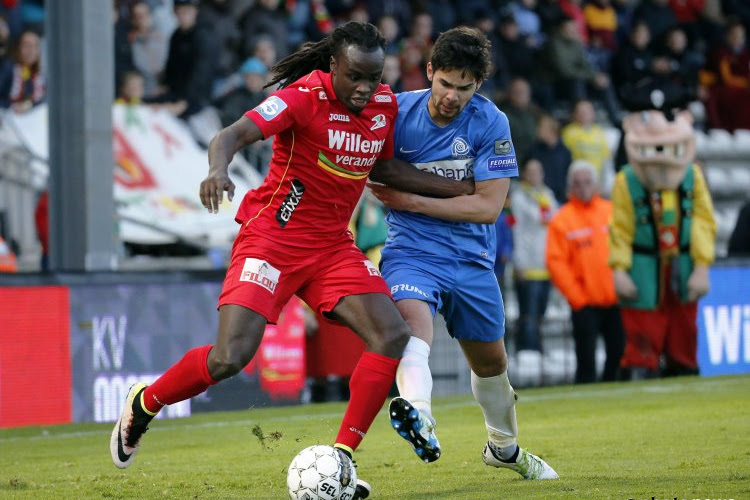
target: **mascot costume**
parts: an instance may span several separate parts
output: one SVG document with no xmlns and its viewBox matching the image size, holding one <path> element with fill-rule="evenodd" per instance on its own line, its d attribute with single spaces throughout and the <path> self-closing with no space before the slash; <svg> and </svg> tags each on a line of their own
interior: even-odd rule
<svg viewBox="0 0 750 500">
<path fill-rule="evenodd" d="M 709 291 L 708 267 L 713 261 L 716 228 L 710 194 L 700 168 L 694 164 L 695 142 L 691 115 L 686 110 L 678 113 L 649 109 L 629 114 L 623 121 L 624 141 L 628 162 L 617 175 L 612 194 L 613 217 L 610 235 L 610 266 L 614 269 L 615 287 L 619 298 L 626 335 L 626 346 L 621 366 L 635 378 L 698 373 L 697 358 L 697 299 Z"/>
</svg>

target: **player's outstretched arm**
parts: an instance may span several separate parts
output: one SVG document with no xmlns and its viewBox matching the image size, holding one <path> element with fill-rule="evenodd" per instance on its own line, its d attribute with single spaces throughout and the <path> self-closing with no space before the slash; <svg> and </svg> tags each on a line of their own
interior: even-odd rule
<svg viewBox="0 0 750 500">
<path fill-rule="evenodd" d="M 504 204 L 510 184 L 510 178 L 499 178 L 475 183 L 475 191 L 472 195 L 447 198 L 431 198 L 401 191 L 384 186 L 371 184 L 369 187 L 376 197 L 388 207 L 397 210 L 414 212 L 449 221 L 491 224 L 495 222 Z"/>
<path fill-rule="evenodd" d="M 228 175 L 228 167 L 236 153 L 241 149 L 263 138 L 261 131 L 253 121 L 244 116 L 234 123 L 218 132 L 211 141 L 208 151 L 209 167 L 208 176 L 201 183 L 199 192 L 202 205 L 211 213 L 217 213 L 219 206 L 223 200 L 223 192 L 227 190 L 227 197 L 231 201 L 234 194 L 235 187 Z"/>
<path fill-rule="evenodd" d="M 420 170 L 411 164 L 394 157 L 387 160 L 379 160 L 368 176 L 370 180 L 398 190 L 430 197 L 447 198 L 472 194 L 474 190 L 474 182 L 470 179 L 459 181 L 450 179 L 428 172 Z"/>
</svg>

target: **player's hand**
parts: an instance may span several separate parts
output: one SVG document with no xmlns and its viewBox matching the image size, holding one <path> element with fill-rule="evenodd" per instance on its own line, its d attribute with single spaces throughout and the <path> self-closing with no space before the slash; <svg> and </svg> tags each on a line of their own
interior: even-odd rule
<svg viewBox="0 0 750 500">
<path fill-rule="evenodd" d="M 708 273 L 708 268 L 705 266 L 696 265 L 687 282 L 688 294 L 688 301 L 693 302 L 709 292 L 710 284 Z"/>
<path fill-rule="evenodd" d="M 617 296 L 622 300 L 631 301 L 637 299 L 638 293 L 637 289 L 630 275 L 625 271 L 617 268 L 614 272 L 614 282 Z"/>
<path fill-rule="evenodd" d="M 218 213 L 219 207 L 223 200 L 223 192 L 227 190 L 227 200 L 232 201 L 234 194 L 235 188 L 234 184 L 226 173 L 212 173 L 205 179 L 201 183 L 199 191 L 201 202 L 209 213 Z"/>
<path fill-rule="evenodd" d="M 390 188 L 384 185 L 370 182 L 366 185 L 377 199 L 386 206 L 392 209 L 404 211 L 410 211 L 412 205 L 411 201 L 414 195 L 412 193 L 408 193 Z"/>
</svg>

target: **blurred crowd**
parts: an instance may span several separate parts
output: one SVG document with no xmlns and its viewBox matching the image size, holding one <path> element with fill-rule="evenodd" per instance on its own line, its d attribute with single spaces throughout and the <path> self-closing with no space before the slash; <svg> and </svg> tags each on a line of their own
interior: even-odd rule
<svg viewBox="0 0 750 500">
<path fill-rule="evenodd" d="M 618 124 L 624 109 L 631 107 L 655 84 L 688 100 L 698 100 L 705 106 L 705 126 L 724 129 L 750 128 L 750 50 L 745 42 L 750 19 L 750 4 L 741 0 L 463 0 L 166 0 L 115 0 L 113 4 L 117 98 L 123 101 L 164 105 L 183 119 L 214 105 L 225 124 L 258 102 L 264 95 L 263 85 L 273 64 L 307 41 L 322 39 L 339 23 L 354 19 L 376 23 L 389 42 L 384 79 L 396 92 L 426 87 L 424 66 L 436 34 L 458 24 L 477 26 L 493 41 L 495 70 L 480 90 L 504 109 L 513 109 L 513 135 L 521 149 L 528 150 L 537 136 L 535 125 L 543 111 L 566 122 L 577 99 L 592 100 L 600 114 L 596 120 Z M 43 0 L 1 0 L 0 5 L 0 105 L 22 111 L 44 100 L 45 86 L 42 41 L 44 22 Z"/>
</svg>

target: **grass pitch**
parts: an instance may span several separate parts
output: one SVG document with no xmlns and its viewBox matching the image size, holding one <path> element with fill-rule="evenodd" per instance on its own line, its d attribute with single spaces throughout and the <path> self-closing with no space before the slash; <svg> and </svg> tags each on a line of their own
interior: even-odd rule
<svg viewBox="0 0 750 500">
<path fill-rule="evenodd" d="M 407 444 L 390 428 L 385 411 L 380 414 L 357 453 L 359 475 L 373 485 L 374 500 L 543 499 L 750 499 L 750 376 L 707 378 L 692 377 L 634 383 L 621 383 L 520 390 L 517 408 L 521 445 L 545 458 L 562 477 L 555 481 L 529 482 L 512 472 L 486 467 L 480 457 L 486 434 L 480 409 L 470 397 L 438 398 L 433 404 L 444 456 L 433 464 L 420 463 Z M 300 449 L 315 443 L 329 444 L 336 434 L 344 404 L 320 405 L 256 409 L 238 412 L 202 414 L 187 419 L 154 421 L 134 464 L 123 472 L 114 467 L 109 456 L 110 424 L 89 424 L 0 430 L 0 499 L 286 499 L 286 466 Z"/>
</svg>

